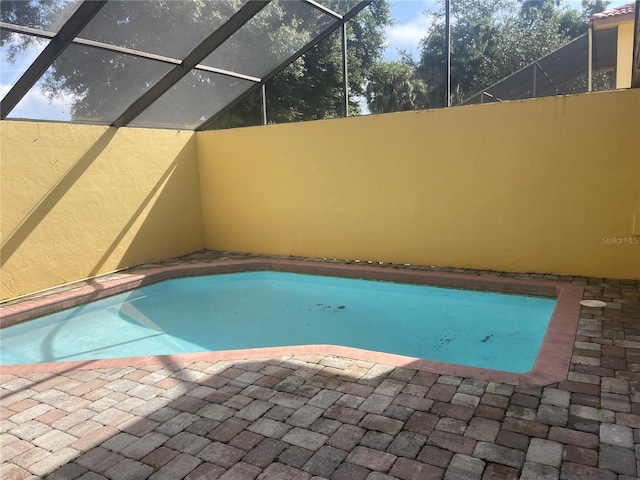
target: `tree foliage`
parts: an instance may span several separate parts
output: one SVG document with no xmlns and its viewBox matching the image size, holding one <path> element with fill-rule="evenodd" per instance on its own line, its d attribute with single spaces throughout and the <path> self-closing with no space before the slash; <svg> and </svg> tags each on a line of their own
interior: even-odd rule
<svg viewBox="0 0 640 480">
<path fill-rule="evenodd" d="M 62 3 L 58 0 L 3 0 L 0 3 L 1 18 L 3 22 L 18 24 L 33 28 L 52 31 L 57 31 L 65 20 L 78 5 L 72 2 Z M 12 61 L 20 50 L 27 47 L 37 40 L 35 37 L 28 38 L 24 36 L 21 41 L 13 43 L 9 49 L 9 60 Z M 15 36 L 6 30 L 0 30 L 0 44 L 3 45 Z"/>
<path fill-rule="evenodd" d="M 281 123 L 328 118 L 344 115 L 344 98 L 342 60 L 342 36 L 339 29 L 266 83 L 266 94 L 268 119 L 270 123 Z M 365 95 L 367 82 L 374 76 L 384 48 L 384 27 L 391 22 L 389 3 L 385 0 L 374 2 L 347 23 L 347 50 L 349 98 L 349 114 L 360 114 L 360 105 L 356 99 Z M 260 120 L 259 94 L 248 97 L 218 119 L 214 127 L 219 128 L 259 124 Z M 334 7 L 346 7 L 345 2 L 336 1 Z"/>
<path fill-rule="evenodd" d="M 451 79 L 453 104 L 458 103 L 561 46 L 586 31 L 588 18 L 593 12 L 605 10 L 607 2 L 603 0 L 583 0 L 580 12 L 556 0 L 453 0 L 451 10 Z M 428 106 L 433 107 L 443 106 L 445 98 L 444 14 L 443 10 L 430 14 L 433 20 L 421 44 L 421 55 L 419 61 L 418 74 L 428 86 Z"/>
<path fill-rule="evenodd" d="M 143 1 L 112 1 L 105 6 L 81 35 L 92 40 L 180 59 L 242 6 L 243 0 L 147 0 Z M 41 90 L 51 99 L 60 94 L 72 99 L 71 114 L 74 120 L 93 119 L 113 120 L 130 104 L 165 74 L 172 66 L 129 55 L 97 50 L 73 44 L 48 70 L 41 83 Z M 301 2 L 277 2 L 273 1 L 202 64 L 262 77 L 327 27 L 329 17 Z M 343 111 L 341 35 L 332 35 L 273 78 L 267 85 L 270 120 L 277 122 L 294 121 L 335 116 Z M 383 0 L 375 2 L 348 23 L 348 50 L 350 86 L 353 97 L 363 94 L 366 80 L 383 52 L 384 26 L 390 22 L 388 2 Z M 30 26 L 39 25 L 47 30 L 65 2 L 60 0 L 2 1 L 2 21 Z M 185 77 L 183 88 L 215 96 L 240 91 L 250 84 L 214 75 L 194 73 Z M 220 124 L 232 126 L 255 122 L 259 117 L 259 103 L 257 95 L 249 97 L 221 120 Z M 205 121 L 208 101 L 205 95 L 198 99 L 176 103 L 163 114 L 167 119 L 195 114 Z M 339 12 L 346 12 L 356 4 L 353 0 L 331 0 L 321 2 Z M 20 41 L 11 40 L 13 52 L 29 47 L 30 38 L 20 36 Z M 354 113 L 360 107 L 353 101 L 349 107 Z M 3 45 L 12 35 L 3 33 Z"/>
<path fill-rule="evenodd" d="M 452 0 L 451 55 L 453 105 L 460 102 L 585 32 L 589 15 L 607 8 L 607 0 L 583 0 L 581 11 L 569 7 L 561 0 Z M 393 62 L 382 61 L 385 26 L 392 22 L 388 0 L 377 0 L 347 23 L 349 79 L 349 114 L 360 113 L 362 97 L 374 113 L 444 106 L 444 0 L 440 11 L 427 13 L 432 19 L 422 41 L 420 57 L 415 60 L 406 55 Z M 81 34 L 92 40 L 181 59 L 214 29 L 221 25 L 243 4 L 244 0 L 160 0 L 118 1 L 112 0 L 92 22 L 92 28 Z M 74 45 L 55 61 L 40 83 L 41 91 L 51 99 L 60 94 L 72 99 L 71 113 L 74 120 L 113 120 L 173 66 L 131 56 Z M 329 118 L 344 114 L 341 32 L 338 30 L 270 79 L 266 84 L 268 120 L 273 123 Z M 310 9 L 305 3 L 273 2 L 229 40 L 226 46 L 205 60 L 204 64 L 261 76 L 267 73 L 269 65 L 278 64 L 311 39 L 310 30 L 317 33 L 324 29 L 326 18 L 319 14 L 307 18 L 296 9 Z M 201 93 L 190 101 L 178 102 L 161 114 L 166 118 L 195 116 L 204 122 L 210 109 L 208 98 L 240 92 L 250 84 L 211 74 L 193 72 L 183 80 L 183 89 Z M 77 3 L 66 0 L 2 0 L 2 21 L 55 31 Z M 220 115 L 213 127 L 220 128 L 258 124 L 261 118 L 260 94 L 257 90 Z M 9 44 L 9 60 L 15 59 L 17 53 L 31 46 L 34 37 L 15 35 L 2 30 L 2 45 Z M 322 0 L 322 4 L 342 13 L 354 6 L 354 0 Z"/>
<path fill-rule="evenodd" d="M 381 62 L 375 66 L 372 77 L 367 85 L 367 103 L 371 113 L 385 113 L 421 109 L 427 106 L 427 86 L 421 79 L 416 77 L 416 67 L 407 57 L 401 60 Z"/>
</svg>

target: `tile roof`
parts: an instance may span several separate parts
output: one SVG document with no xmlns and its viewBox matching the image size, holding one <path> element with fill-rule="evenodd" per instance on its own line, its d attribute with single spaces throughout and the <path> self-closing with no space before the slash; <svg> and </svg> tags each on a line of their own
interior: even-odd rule
<svg viewBox="0 0 640 480">
<path fill-rule="evenodd" d="M 633 2 L 598 13 L 596 13 L 591 16 L 591 21 L 595 20 L 619 16 L 621 15 L 632 14 L 635 12 L 635 2 Z"/>
</svg>

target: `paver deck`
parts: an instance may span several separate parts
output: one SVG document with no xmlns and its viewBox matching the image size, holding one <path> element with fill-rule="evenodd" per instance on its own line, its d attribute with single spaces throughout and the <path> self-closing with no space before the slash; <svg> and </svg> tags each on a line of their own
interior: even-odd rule
<svg viewBox="0 0 640 480">
<path fill-rule="evenodd" d="M 0 374 L 0 476 L 3 480 L 32 478 L 97 480 L 190 479 L 254 480 L 277 479 L 417 480 L 422 479 L 632 479 L 640 473 L 640 281 L 455 270 L 478 275 L 549 279 L 584 286 L 584 298 L 607 301 L 607 308 L 582 308 L 567 380 L 543 386 L 520 386 L 436 373 L 325 354 L 291 355 L 235 360 L 171 362 L 170 358 L 134 366 Z M 172 262 L 217 261 L 234 255 L 223 252 L 205 252 Z M 415 268 L 395 265 L 380 268 Z"/>
</svg>

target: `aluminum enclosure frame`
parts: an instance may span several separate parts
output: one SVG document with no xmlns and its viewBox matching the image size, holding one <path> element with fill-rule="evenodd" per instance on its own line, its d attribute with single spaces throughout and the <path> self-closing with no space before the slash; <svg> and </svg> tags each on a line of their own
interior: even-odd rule
<svg viewBox="0 0 640 480">
<path fill-rule="evenodd" d="M 196 70 L 218 74 L 251 82 L 256 85 L 231 100 L 211 117 L 193 129 L 197 131 L 209 129 L 217 118 L 248 95 L 259 89 L 264 93 L 265 83 L 340 27 L 344 32 L 346 23 L 364 8 L 371 4 L 373 0 L 355 2 L 351 9 L 343 15 L 322 4 L 322 0 L 292 0 L 316 9 L 326 17 L 334 20 L 331 24 L 261 78 L 237 72 L 200 64 L 207 57 L 269 4 L 272 0 L 249 0 L 225 22 L 197 45 L 182 59 L 157 54 L 82 38 L 78 35 L 110 0 L 84 0 L 56 33 L 27 26 L 0 22 L 0 28 L 8 32 L 49 39 L 49 43 L 4 97 L 0 106 L 0 119 L 4 120 L 41 78 L 58 57 L 64 53 L 68 46 L 75 44 L 110 52 L 131 55 L 140 58 L 173 65 L 172 69 L 128 106 L 110 125 L 116 127 L 127 126 L 136 118 L 191 71 Z M 348 114 L 348 84 L 346 58 L 346 38 L 343 38 L 343 74 L 345 114 Z M 262 123 L 267 123 L 266 102 L 262 101 Z M 95 123 L 84 121 L 64 120 L 63 123 Z M 174 128 L 161 125 L 156 128 Z M 96 120 L 95 124 L 105 124 Z"/>
</svg>

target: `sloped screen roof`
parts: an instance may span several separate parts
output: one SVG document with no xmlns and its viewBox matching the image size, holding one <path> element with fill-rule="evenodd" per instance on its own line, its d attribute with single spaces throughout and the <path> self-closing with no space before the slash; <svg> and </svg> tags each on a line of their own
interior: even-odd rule
<svg viewBox="0 0 640 480">
<path fill-rule="evenodd" d="M 230 106 L 257 88 L 368 5 L 372 0 L 117 0 L 92 1 L 70 0 L 1 1 L 2 68 L 0 74 L 1 118 L 64 121 L 112 125 L 189 129 L 202 129 Z"/>
<path fill-rule="evenodd" d="M 462 104 L 472 104 L 537 97 L 551 96 L 586 91 L 586 81 L 581 81 L 588 71 L 588 34 L 583 34 L 567 44 L 514 73 L 462 102 Z"/>
</svg>

